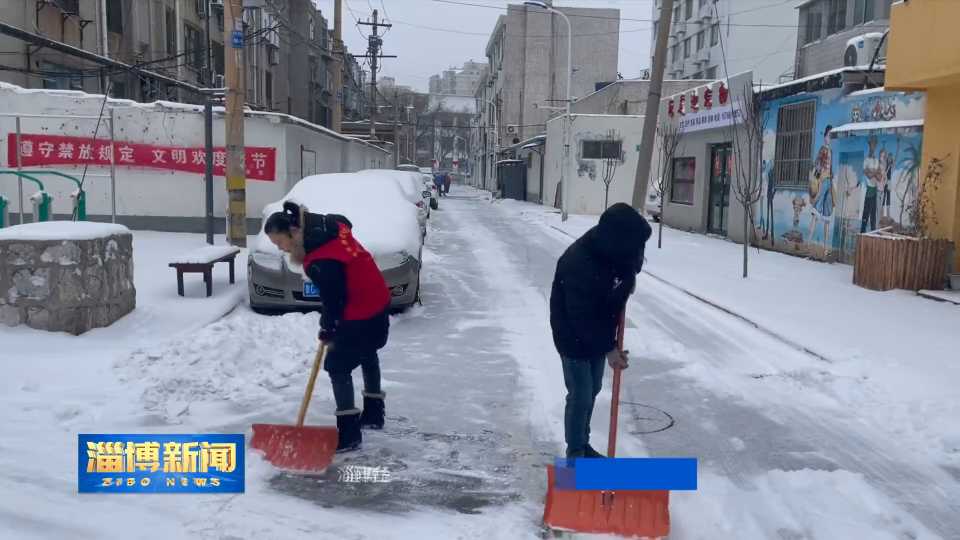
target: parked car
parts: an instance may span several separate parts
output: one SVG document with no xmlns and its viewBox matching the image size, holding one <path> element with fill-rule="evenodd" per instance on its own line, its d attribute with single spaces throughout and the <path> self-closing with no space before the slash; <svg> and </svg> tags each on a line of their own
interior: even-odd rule
<svg viewBox="0 0 960 540">
<path fill-rule="evenodd" d="M 359 172 L 358 175 L 373 175 L 394 180 L 401 188 L 412 203 L 416 205 L 420 212 L 421 216 L 420 220 L 424 237 L 426 234 L 426 221 L 430 214 L 430 201 L 431 193 L 423 188 L 419 174 L 407 171 L 403 171 L 386 169 L 368 169 Z"/>
<path fill-rule="evenodd" d="M 431 209 L 438 209 L 438 195 L 436 192 L 436 185 L 434 184 L 432 175 L 424 174 L 423 173 L 422 177 L 425 190 L 430 192 L 430 196 L 429 205 Z"/>
<path fill-rule="evenodd" d="M 646 213 L 656 222 L 660 222 L 661 201 L 661 197 L 652 191 L 648 193 L 645 209 Z"/>
<path fill-rule="evenodd" d="M 334 173 L 310 176 L 299 181 L 283 199 L 266 206 L 263 213 L 263 222 L 273 213 L 281 210 L 284 202 L 290 200 L 306 206 L 309 211 L 319 213 L 336 213 L 346 216 L 351 222 L 354 236 L 374 258 L 391 292 L 391 308 L 402 310 L 419 302 L 422 250 L 422 238 L 417 220 L 417 210 L 398 192 L 387 189 L 356 189 L 357 175 L 348 173 Z M 320 300 L 316 288 L 304 275 L 301 267 L 292 263 L 287 255 L 279 251 L 262 229 L 248 252 L 248 290 L 251 308 L 257 312 L 304 310 L 318 309 Z"/>
<path fill-rule="evenodd" d="M 398 170 L 413 172 L 421 172 L 421 168 L 415 165 L 411 164 L 401 164 L 396 167 L 397 171 Z"/>
</svg>

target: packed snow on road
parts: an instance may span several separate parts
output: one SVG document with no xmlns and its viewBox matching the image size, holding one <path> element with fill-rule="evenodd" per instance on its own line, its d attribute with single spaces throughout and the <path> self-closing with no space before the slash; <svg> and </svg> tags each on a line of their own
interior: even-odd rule
<svg viewBox="0 0 960 540">
<path fill-rule="evenodd" d="M 201 235 L 133 231 L 137 309 L 111 326 L 76 336 L 0 326 L 0 537 L 7 539 L 198 539 L 209 540 L 318 539 L 533 539 L 541 535 L 547 464 L 564 453 L 565 380 L 551 331 L 549 301 L 558 257 L 597 220 L 577 215 L 565 223 L 550 207 L 492 199 L 488 193 L 455 184 L 431 216 L 421 261 L 421 304 L 390 317 L 389 342 L 379 353 L 386 410 L 384 430 L 364 430 L 362 449 L 339 455 L 324 476 L 285 474 L 248 448 L 244 494 L 78 494 L 78 433 L 243 433 L 249 442 L 253 423 L 293 424 L 317 348 L 319 313 L 255 314 L 248 306 L 244 250 L 238 257 L 237 283 L 230 285 L 226 265 L 215 266 L 211 298 L 200 276 L 186 280 L 185 296 L 178 296 L 171 259 L 205 245 Z M 848 269 L 769 252 L 753 253 L 751 279 L 738 278 L 740 247 L 721 240 L 664 229 L 664 249 L 656 250 L 656 224 L 627 312 L 625 347 L 631 353 L 620 396 L 618 457 L 697 457 L 698 490 L 671 493 L 672 540 L 817 540 L 952 540 L 960 538 L 960 336 L 960 306 L 926 300 L 903 292 L 874 293 L 851 286 Z M 306 424 L 336 425 L 334 399 L 328 374 L 320 373 Z M 607 368 L 592 420 L 592 441 L 605 454 L 612 371 Z M 376 482 L 354 482 L 357 470 L 384 471 Z M 364 383 L 356 369 L 357 396 Z"/>
</svg>

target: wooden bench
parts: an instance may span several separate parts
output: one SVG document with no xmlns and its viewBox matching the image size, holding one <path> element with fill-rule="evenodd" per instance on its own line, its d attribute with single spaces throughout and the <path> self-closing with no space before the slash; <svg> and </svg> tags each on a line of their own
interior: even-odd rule
<svg viewBox="0 0 960 540">
<path fill-rule="evenodd" d="M 206 246 L 184 254 L 176 258 L 169 266 L 177 270 L 178 292 L 179 296 L 184 296 L 184 282 L 183 277 L 185 273 L 202 273 L 206 284 L 206 297 L 212 296 L 212 271 L 215 264 L 222 262 L 229 262 L 229 284 L 235 284 L 235 257 L 241 252 L 240 248 L 233 246 Z"/>
</svg>

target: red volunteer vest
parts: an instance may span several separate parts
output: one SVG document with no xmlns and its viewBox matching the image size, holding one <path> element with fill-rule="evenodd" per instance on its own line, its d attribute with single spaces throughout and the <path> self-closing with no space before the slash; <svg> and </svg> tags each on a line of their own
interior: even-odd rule
<svg viewBox="0 0 960 540">
<path fill-rule="evenodd" d="M 390 292 L 372 256 L 355 240 L 349 227 L 339 222 L 339 234 L 337 238 L 314 250 L 305 256 L 302 267 L 306 268 L 312 261 L 319 259 L 332 259 L 344 263 L 346 270 L 346 286 L 347 300 L 343 319 L 347 321 L 365 320 L 377 315 L 387 307 L 391 298 Z"/>
</svg>

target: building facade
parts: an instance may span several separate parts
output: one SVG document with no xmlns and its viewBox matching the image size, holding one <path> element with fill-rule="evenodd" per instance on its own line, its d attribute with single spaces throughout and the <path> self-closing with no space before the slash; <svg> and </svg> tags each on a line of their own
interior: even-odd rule
<svg viewBox="0 0 960 540">
<path fill-rule="evenodd" d="M 893 0 L 808 0 L 797 7 L 799 15 L 795 68 L 795 78 L 802 78 L 847 66 L 868 66 L 874 57 L 885 58 L 887 44 L 881 41 L 882 36 L 889 26 L 890 11 Z M 879 47 L 879 53 L 873 55 Z"/>
<path fill-rule="evenodd" d="M 209 17 L 213 87 L 222 87 L 225 61 L 223 5 L 209 0 L 155 0 L 148 2 L 103 1 L 104 15 L 94 9 L 99 3 L 75 0 L 6 2 L 0 5 L 0 20 L 24 29 L 37 29 L 39 35 L 199 86 L 205 86 L 207 23 Z M 335 100 L 332 91 L 332 41 L 326 17 L 308 0 L 274 0 L 262 3 L 259 9 L 244 9 L 244 91 L 248 108 L 287 113 L 329 128 Z M 26 88 L 69 89 L 103 93 L 101 70 L 62 53 L 28 45 L 16 39 L 0 35 L 0 80 Z M 203 97 L 129 73 L 110 74 L 109 85 L 110 96 L 144 102 L 163 100 L 199 104 Z M 356 59 L 345 50 L 343 118 L 358 120 L 367 116 L 366 100 L 362 91 L 364 76 Z M 103 47 L 101 19 L 106 15 L 106 52 Z"/>
<path fill-rule="evenodd" d="M 431 76 L 429 80 L 429 92 L 438 94 L 468 96 L 473 96 L 475 92 L 480 79 L 487 66 L 486 64 L 475 62 L 472 60 L 463 64 L 461 68 L 445 70 L 441 75 Z"/>
<path fill-rule="evenodd" d="M 577 114 L 620 115 L 644 116 L 646 112 L 650 81 L 645 79 L 620 79 L 587 96 L 580 99 L 571 105 L 571 112 Z M 672 95 L 705 84 L 704 80 L 664 80 L 661 95 Z"/>
<path fill-rule="evenodd" d="M 756 82 L 775 83 L 792 78 L 795 58 L 797 29 L 794 25 L 797 13 L 790 2 L 769 2 L 764 5 L 753 0 L 675 0 L 665 67 L 665 78 L 677 80 L 717 80 L 749 70 L 753 71 Z M 655 0 L 652 19 L 658 21 L 663 0 Z M 655 22 L 650 51 L 655 50 L 656 35 L 660 31 L 659 22 Z"/>
<path fill-rule="evenodd" d="M 496 134 L 492 134 L 494 107 L 481 99 L 480 144 L 480 172 L 490 181 L 495 160 L 494 145 L 507 146 L 544 133 L 549 120 L 559 114 L 556 108 L 564 106 L 567 93 L 566 83 L 568 38 L 566 25 L 561 17 L 533 6 L 511 4 L 507 6 L 507 13 L 499 17 L 485 50 L 489 66 L 486 75 L 482 75 L 474 95 L 496 104 Z M 605 9 L 557 7 L 570 20 L 573 34 L 573 59 L 572 94 L 574 99 L 594 93 L 596 82 L 616 80 L 619 42 L 619 9 Z"/>
<path fill-rule="evenodd" d="M 960 106 L 956 105 L 960 92 L 960 52 L 953 34 L 953 25 L 960 15 L 960 2 L 947 2 L 924 0 L 896 3 L 892 8 L 886 82 L 888 89 L 906 91 L 924 91 L 926 96 L 923 151 L 919 165 L 922 190 L 928 195 L 929 207 L 928 215 L 921 216 L 932 237 L 952 240 L 956 246 L 960 242 Z M 954 249 L 953 272 L 960 272 L 960 250 Z"/>
</svg>

